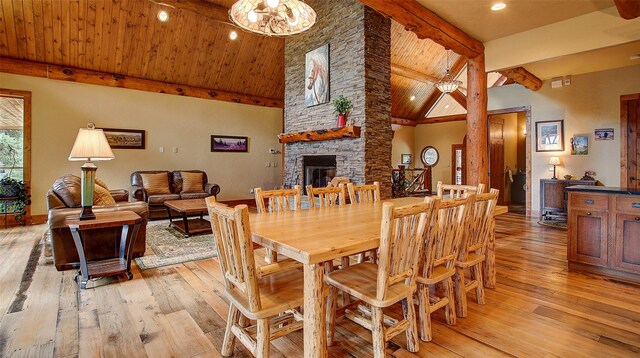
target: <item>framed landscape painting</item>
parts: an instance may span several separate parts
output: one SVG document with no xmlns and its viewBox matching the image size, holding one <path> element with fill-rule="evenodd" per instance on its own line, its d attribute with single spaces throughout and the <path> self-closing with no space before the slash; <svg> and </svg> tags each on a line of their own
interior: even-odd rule
<svg viewBox="0 0 640 358">
<path fill-rule="evenodd" d="M 570 139 L 571 145 L 571 155 L 588 155 L 588 136 L 584 135 L 575 135 Z"/>
<path fill-rule="evenodd" d="M 305 106 L 309 107 L 329 102 L 330 96 L 330 88 L 329 45 L 325 45 L 305 54 Z"/>
<path fill-rule="evenodd" d="M 108 128 L 102 128 L 108 142 L 112 149 L 145 149 L 145 131 L 143 130 L 120 129 Z"/>
<path fill-rule="evenodd" d="M 542 121 L 536 123 L 536 152 L 547 152 L 564 151 L 564 137 L 563 120 L 556 120 L 554 121 Z"/>
<path fill-rule="evenodd" d="M 248 137 L 244 136 L 235 136 L 215 135 L 211 135 L 211 152 L 248 152 Z"/>
</svg>

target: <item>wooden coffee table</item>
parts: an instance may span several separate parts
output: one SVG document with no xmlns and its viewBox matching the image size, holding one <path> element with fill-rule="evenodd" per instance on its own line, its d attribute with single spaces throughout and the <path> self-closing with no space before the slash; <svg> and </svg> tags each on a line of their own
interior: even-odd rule
<svg viewBox="0 0 640 358">
<path fill-rule="evenodd" d="M 169 226 L 173 226 L 180 231 L 184 233 L 185 237 L 198 233 L 211 233 L 212 231 L 210 222 L 203 219 L 203 215 L 207 213 L 207 209 L 204 198 L 198 199 L 174 200 L 165 201 L 164 205 L 167 209 L 170 221 Z M 178 212 L 182 217 L 182 221 L 173 221 L 172 214 L 172 210 Z M 193 218 L 189 219 L 188 216 L 192 216 L 195 215 L 199 215 L 199 218 Z"/>
</svg>

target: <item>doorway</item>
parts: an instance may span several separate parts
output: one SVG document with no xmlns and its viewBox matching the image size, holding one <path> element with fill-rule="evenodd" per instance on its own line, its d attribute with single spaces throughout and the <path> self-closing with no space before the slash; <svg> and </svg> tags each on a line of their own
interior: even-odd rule
<svg viewBox="0 0 640 358">
<path fill-rule="evenodd" d="M 640 98 L 640 94 L 626 95 L 621 96 L 621 154 L 621 187 L 626 187 L 632 190 L 640 190 Z"/>
<path fill-rule="evenodd" d="M 4 89 L 0 89 L 0 179 L 9 178 L 19 181 L 23 181 L 30 187 L 31 175 L 31 92 Z M 1 205 L 7 205 L 7 212 L 12 213 L 12 205 L 10 201 L 3 201 L 0 206 L 0 212 L 5 213 L 5 207 Z M 25 219 L 28 223 L 31 219 L 30 210 L 30 206 L 26 206 L 26 215 Z"/>
</svg>

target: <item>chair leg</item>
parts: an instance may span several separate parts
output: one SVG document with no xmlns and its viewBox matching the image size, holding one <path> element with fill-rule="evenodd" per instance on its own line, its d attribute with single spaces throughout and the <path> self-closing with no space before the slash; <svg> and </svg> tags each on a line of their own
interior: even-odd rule
<svg viewBox="0 0 640 358">
<path fill-rule="evenodd" d="M 408 352 L 418 352 L 419 348 L 419 343 L 418 336 L 416 319 L 415 308 L 412 295 L 409 295 L 406 299 L 402 301 L 404 317 L 409 323 L 409 326 L 406 332 L 407 348 Z"/>
<path fill-rule="evenodd" d="M 238 323 L 240 317 L 240 313 L 238 309 L 234 305 L 230 305 L 226 327 L 222 345 L 221 350 L 221 355 L 227 357 L 232 356 L 234 348 L 235 337 L 231 329 L 234 323 Z"/>
<path fill-rule="evenodd" d="M 277 261 L 277 252 L 274 251 L 270 249 L 266 249 L 265 262 L 269 264 L 276 263 Z"/>
<path fill-rule="evenodd" d="M 445 312 L 445 316 L 447 324 L 451 325 L 455 325 L 456 323 L 455 304 L 453 288 L 453 282 L 451 276 L 442 283 L 445 297 L 449 300 L 448 304 L 444 306 Z"/>
<path fill-rule="evenodd" d="M 478 304 L 485 304 L 484 280 L 482 267 L 482 263 L 472 266 L 471 269 L 472 278 L 478 281 L 478 285 L 476 288 L 476 299 Z"/>
<path fill-rule="evenodd" d="M 329 346 L 333 345 L 334 333 L 335 323 L 335 319 L 337 307 L 338 289 L 334 287 L 330 287 L 330 292 L 327 298 L 326 312 L 327 332 L 326 330 L 327 341 L 327 345 Z"/>
<path fill-rule="evenodd" d="M 467 317 L 467 297 L 465 277 L 464 268 L 456 267 L 456 272 L 453 277 L 453 286 L 455 295 L 456 311 L 456 315 L 459 317 Z"/>
<path fill-rule="evenodd" d="M 373 354 L 375 358 L 385 358 L 385 347 L 384 326 L 383 319 L 384 317 L 382 308 L 372 306 L 371 309 L 372 328 L 372 332 Z"/>
<path fill-rule="evenodd" d="M 269 357 L 270 342 L 269 319 L 258 319 L 257 322 L 256 347 L 255 355 L 259 358 L 264 358 Z"/>
<path fill-rule="evenodd" d="M 431 341 L 432 337 L 431 330 L 431 309 L 429 299 L 429 289 L 427 285 L 418 284 L 418 290 L 417 288 L 419 304 L 418 311 L 420 327 L 420 339 L 423 341 Z"/>
</svg>

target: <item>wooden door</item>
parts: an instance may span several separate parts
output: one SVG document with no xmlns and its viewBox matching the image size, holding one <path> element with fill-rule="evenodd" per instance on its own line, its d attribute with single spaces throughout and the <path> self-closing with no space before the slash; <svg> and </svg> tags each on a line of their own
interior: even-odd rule
<svg viewBox="0 0 640 358">
<path fill-rule="evenodd" d="M 621 96 L 621 157 L 621 186 L 636 190 L 640 189 L 640 94 Z"/>
<path fill-rule="evenodd" d="M 613 266 L 619 269 L 636 273 L 640 273 L 640 214 L 616 214 L 616 235 L 614 247 L 616 251 L 615 253 Z"/>
<path fill-rule="evenodd" d="M 571 210 L 569 214 L 569 240 L 568 259 L 575 262 L 606 267 L 607 265 L 607 245 L 608 239 L 607 235 L 608 215 L 606 211 Z"/>
<path fill-rule="evenodd" d="M 489 154 L 490 164 L 490 187 L 486 189 L 493 188 L 498 189 L 500 192 L 498 200 L 498 205 L 504 205 L 504 181 L 505 183 L 504 168 L 504 119 L 500 118 L 491 118 L 490 121 L 489 133 L 490 139 L 490 150 Z"/>
</svg>

